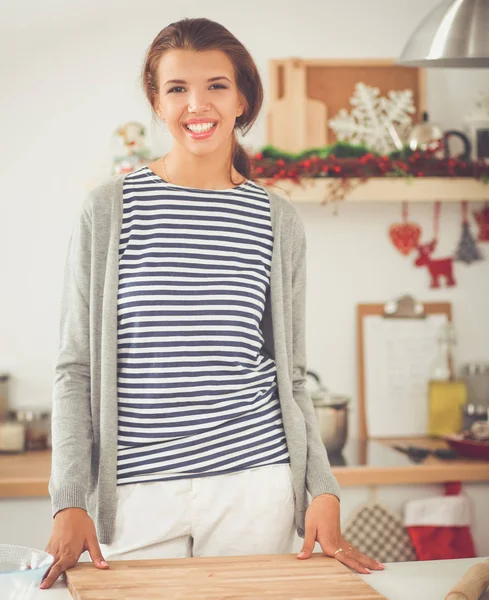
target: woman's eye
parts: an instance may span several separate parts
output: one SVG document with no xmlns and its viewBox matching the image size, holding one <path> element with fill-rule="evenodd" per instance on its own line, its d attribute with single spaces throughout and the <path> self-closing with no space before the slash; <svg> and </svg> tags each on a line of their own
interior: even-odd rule
<svg viewBox="0 0 489 600">
<path fill-rule="evenodd" d="M 172 88 L 167 92 L 169 93 L 176 92 L 180 93 L 178 92 L 184 91 L 184 88 L 180 86 L 177 86 Z"/>
<path fill-rule="evenodd" d="M 226 86 L 222 84 L 214 84 L 210 87 L 212 88 L 221 89 L 227 89 L 227 86 Z"/>
</svg>

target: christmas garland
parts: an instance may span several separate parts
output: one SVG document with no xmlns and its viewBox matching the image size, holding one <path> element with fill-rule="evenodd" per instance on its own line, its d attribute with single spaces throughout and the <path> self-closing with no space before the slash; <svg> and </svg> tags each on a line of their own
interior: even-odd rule
<svg viewBox="0 0 489 600">
<path fill-rule="evenodd" d="M 339 178 L 343 180 L 342 187 L 348 187 L 347 179 L 356 178 L 364 180 L 374 177 L 464 177 L 477 179 L 489 183 L 489 165 L 483 161 L 464 161 L 458 158 L 445 158 L 441 159 L 436 156 L 444 149 L 440 146 L 426 151 L 413 151 L 408 148 L 383 156 L 369 150 L 365 147 L 351 145 L 344 142 L 321 148 L 315 148 L 296 154 L 282 152 L 271 146 L 266 146 L 257 153 L 251 156 L 255 178 L 266 179 L 271 184 L 277 181 L 287 179 L 299 184 L 302 178 Z"/>
</svg>

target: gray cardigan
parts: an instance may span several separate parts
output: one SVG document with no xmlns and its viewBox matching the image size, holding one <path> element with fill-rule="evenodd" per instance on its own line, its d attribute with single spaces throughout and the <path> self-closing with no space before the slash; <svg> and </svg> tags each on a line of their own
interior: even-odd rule
<svg viewBox="0 0 489 600">
<path fill-rule="evenodd" d="M 53 396 L 52 443 L 53 447 L 52 470 L 49 486 L 54 514 L 68 506 L 86 509 L 94 520 L 100 543 L 111 544 L 115 518 L 116 496 L 117 418 L 117 308 L 119 241 L 122 219 L 122 188 L 125 174 L 108 180 L 91 191 L 84 203 L 71 237 L 65 266 L 58 359 L 56 363 Z M 328 492 L 339 497 L 339 486 L 331 470 L 326 450 L 321 441 L 311 398 L 305 387 L 306 365 L 305 320 L 306 269 L 306 244 L 304 228 L 296 206 L 269 191 L 273 236 L 274 234 L 270 289 L 261 326 L 265 341 L 262 351 L 274 358 L 277 370 L 277 381 L 283 421 L 290 458 L 296 505 L 295 517 L 298 534 L 303 538 L 305 515 L 308 504 L 307 490 L 313 497 Z"/>
</svg>

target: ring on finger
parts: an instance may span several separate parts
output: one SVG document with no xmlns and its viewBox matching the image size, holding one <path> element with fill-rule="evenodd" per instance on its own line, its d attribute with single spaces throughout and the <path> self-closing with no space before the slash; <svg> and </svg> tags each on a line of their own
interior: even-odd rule
<svg viewBox="0 0 489 600">
<path fill-rule="evenodd" d="M 341 547 L 337 549 L 334 553 L 334 556 L 335 558 L 337 554 L 341 552 L 344 552 L 343 547 L 342 549 Z"/>
</svg>

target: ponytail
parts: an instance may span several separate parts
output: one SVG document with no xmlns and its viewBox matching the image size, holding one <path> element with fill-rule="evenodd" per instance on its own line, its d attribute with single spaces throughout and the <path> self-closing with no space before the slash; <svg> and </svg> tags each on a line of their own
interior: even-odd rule
<svg viewBox="0 0 489 600">
<path fill-rule="evenodd" d="M 252 179 L 252 164 L 249 156 L 245 149 L 239 143 L 235 137 L 233 145 L 232 164 L 235 170 L 241 175 L 247 179 Z"/>
</svg>

